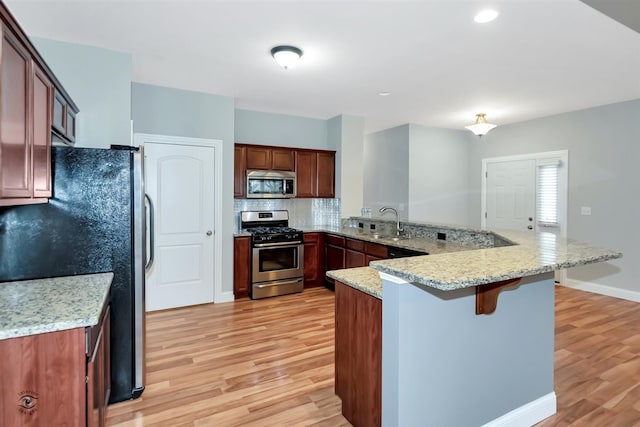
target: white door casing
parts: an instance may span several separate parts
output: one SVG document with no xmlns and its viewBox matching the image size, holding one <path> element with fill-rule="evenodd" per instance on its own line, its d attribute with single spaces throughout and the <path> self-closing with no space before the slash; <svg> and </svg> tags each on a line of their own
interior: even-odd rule
<svg viewBox="0 0 640 427">
<path fill-rule="evenodd" d="M 221 221 L 218 210 L 221 190 L 215 186 L 220 182 L 221 156 L 219 141 L 140 134 L 136 134 L 136 144 L 145 145 L 145 181 L 146 189 L 155 206 L 154 246 L 155 261 L 148 273 L 146 292 L 146 307 L 148 311 L 213 302 L 216 292 L 221 293 L 221 235 L 215 232 Z"/>
<path fill-rule="evenodd" d="M 525 159 L 505 162 L 491 162 L 487 164 L 486 176 L 486 226 L 490 228 L 518 230 L 535 232 L 535 206 L 536 162 L 532 159 Z"/>
</svg>

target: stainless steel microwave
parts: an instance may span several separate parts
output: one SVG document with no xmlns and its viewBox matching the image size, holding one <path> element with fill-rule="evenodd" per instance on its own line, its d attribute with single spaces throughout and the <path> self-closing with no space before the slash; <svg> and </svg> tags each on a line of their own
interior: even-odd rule
<svg viewBox="0 0 640 427">
<path fill-rule="evenodd" d="M 246 198 L 292 198 L 296 196 L 296 172 L 280 171 L 248 170 L 246 178 Z"/>
</svg>

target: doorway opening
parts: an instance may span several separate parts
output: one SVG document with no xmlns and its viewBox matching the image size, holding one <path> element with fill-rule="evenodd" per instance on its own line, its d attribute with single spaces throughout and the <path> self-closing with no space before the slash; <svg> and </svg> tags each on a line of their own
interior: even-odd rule
<svg viewBox="0 0 640 427">
<path fill-rule="evenodd" d="M 554 151 L 482 159 L 481 218 L 481 226 L 488 228 L 521 230 L 525 232 L 545 232 L 539 236 L 545 239 L 545 244 L 553 244 L 556 237 L 567 237 L 568 172 L 569 164 L 568 150 Z M 561 270 L 556 272 L 556 282 L 565 283 L 566 272 Z"/>
</svg>

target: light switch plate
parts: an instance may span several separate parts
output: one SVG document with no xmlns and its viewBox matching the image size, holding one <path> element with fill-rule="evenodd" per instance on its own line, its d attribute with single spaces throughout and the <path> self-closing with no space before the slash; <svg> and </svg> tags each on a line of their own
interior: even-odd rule
<svg viewBox="0 0 640 427">
<path fill-rule="evenodd" d="M 591 207 L 587 207 L 583 206 L 582 208 L 581 206 L 581 215 L 583 215 L 587 216 L 591 215 Z"/>
</svg>

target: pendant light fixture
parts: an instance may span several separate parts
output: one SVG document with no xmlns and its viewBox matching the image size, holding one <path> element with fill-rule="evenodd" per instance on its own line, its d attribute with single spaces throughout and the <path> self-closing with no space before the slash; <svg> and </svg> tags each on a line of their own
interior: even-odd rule
<svg viewBox="0 0 640 427">
<path fill-rule="evenodd" d="M 294 67 L 303 54 L 302 50 L 296 47 L 287 45 L 282 45 L 271 48 L 271 54 L 276 62 L 286 70 Z"/>
<path fill-rule="evenodd" d="M 476 114 L 476 119 L 475 123 L 471 125 L 465 126 L 465 128 L 473 132 L 477 136 L 481 137 L 497 126 L 497 125 L 489 123 L 486 118 L 486 114 L 482 113 Z"/>
</svg>

